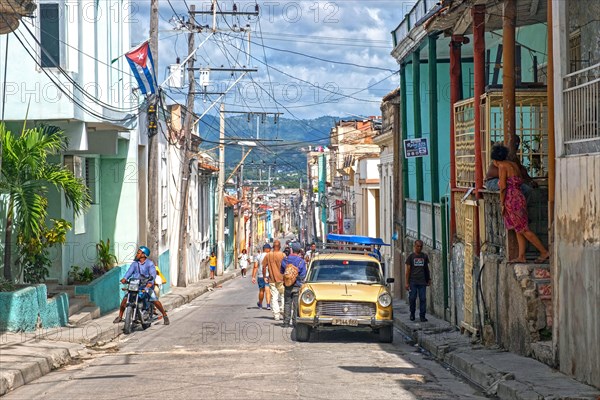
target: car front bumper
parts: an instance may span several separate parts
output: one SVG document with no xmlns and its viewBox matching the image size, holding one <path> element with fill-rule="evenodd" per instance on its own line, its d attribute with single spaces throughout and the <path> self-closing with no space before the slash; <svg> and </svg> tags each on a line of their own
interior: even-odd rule
<svg viewBox="0 0 600 400">
<path fill-rule="evenodd" d="M 308 318 L 296 317 L 295 324 L 301 324 L 308 325 L 312 327 L 318 327 L 323 326 L 344 328 L 345 327 L 365 327 L 378 328 L 393 325 L 393 319 L 378 320 L 374 318 L 349 318 L 327 317 L 322 317 L 317 316 Z"/>
</svg>

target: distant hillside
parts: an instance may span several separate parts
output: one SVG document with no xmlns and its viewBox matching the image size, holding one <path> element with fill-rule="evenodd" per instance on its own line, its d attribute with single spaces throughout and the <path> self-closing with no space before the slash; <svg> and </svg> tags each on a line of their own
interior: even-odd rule
<svg viewBox="0 0 600 400">
<path fill-rule="evenodd" d="M 244 176 L 248 179 L 253 179 L 259 175 L 258 171 L 262 169 L 262 177 L 266 177 L 269 164 L 273 175 L 278 170 L 277 177 L 289 176 L 292 181 L 297 183 L 301 175 L 305 182 L 306 168 L 306 156 L 302 149 L 308 149 L 308 146 L 328 146 L 331 129 L 339 119 L 338 117 L 325 116 L 309 120 L 298 120 L 283 118 L 279 118 L 276 124 L 272 116 L 258 123 L 259 127 L 258 133 L 260 140 L 245 161 Z M 257 136 L 257 126 L 256 115 L 249 118 L 245 115 L 235 115 L 226 117 L 225 131 L 226 143 L 226 171 L 231 171 L 239 162 L 241 158 L 241 146 L 231 143 L 227 143 L 232 138 L 243 138 L 243 140 L 254 140 Z M 204 116 L 199 127 L 201 137 L 204 141 L 201 147 L 208 150 L 217 146 L 219 135 L 219 121 L 217 116 Z"/>
</svg>

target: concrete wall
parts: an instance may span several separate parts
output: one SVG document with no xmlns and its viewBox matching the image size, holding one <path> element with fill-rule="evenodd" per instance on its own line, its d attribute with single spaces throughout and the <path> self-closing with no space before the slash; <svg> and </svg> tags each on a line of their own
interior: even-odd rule
<svg viewBox="0 0 600 400">
<path fill-rule="evenodd" d="M 452 249 L 450 269 L 450 307 L 452 316 L 451 320 L 455 325 L 459 325 L 464 319 L 464 269 L 465 263 L 464 258 L 465 248 L 464 244 L 460 242 L 457 242 L 452 245 Z"/>
<path fill-rule="evenodd" d="M 485 339 L 487 343 L 492 344 L 497 343 L 507 350 L 526 356 L 532 356 L 532 343 L 542 340 L 541 331 L 548 328 L 544 302 L 541 296 L 539 296 L 535 276 L 537 267 L 533 264 L 505 264 L 499 256 L 485 256 L 481 280 L 484 301 L 480 301 L 480 309 L 482 316 L 487 311 L 490 323 Z"/>
<path fill-rule="evenodd" d="M 65 326 L 68 320 L 68 314 L 69 304 L 67 294 L 63 293 L 51 299 L 47 299 L 47 290 L 46 285 L 42 284 L 27 287 L 23 289 L 12 292 L 0 292 L 0 330 L 13 331 L 34 331 L 38 325 L 38 321 L 42 328 Z"/>
<path fill-rule="evenodd" d="M 555 284 L 554 299 L 558 336 L 557 340 L 560 369 L 587 383 L 600 387 L 600 312 L 600 218 L 600 154 L 578 157 L 570 157 L 558 158 L 556 162 L 555 236 L 554 240 Z"/>
<path fill-rule="evenodd" d="M 121 289 L 120 281 L 131 264 L 125 264 L 113 268 L 102 276 L 89 284 L 75 287 L 75 295 L 82 295 L 87 294 L 92 302 L 100 308 L 100 312 L 104 314 L 119 307 L 124 292 Z"/>
<path fill-rule="evenodd" d="M 600 3 L 596 0 L 570 0 L 570 3 L 575 6 L 567 6 L 568 14 L 568 34 L 576 30 L 580 30 L 581 34 L 581 55 L 583 60 L 580 64 L 581 68 L 585 68 L 600 62 L 600 21 L 597 16 L 600 15 Z"/>
</svg>

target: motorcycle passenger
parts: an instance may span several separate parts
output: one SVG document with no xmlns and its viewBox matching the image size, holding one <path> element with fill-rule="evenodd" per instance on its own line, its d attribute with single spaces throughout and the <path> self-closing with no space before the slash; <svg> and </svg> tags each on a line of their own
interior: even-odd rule
<svg viewBox="0 0 600 400">
<path fill-rule="evenodd" d="M 148 279 L 147 286 L 151 301 L 153 302 L 155 306 L 162 314 L 165 326 L 171 323 L 162 304 L 158 299 L 153 289 L 157 273 L 155 265 L 153 261 L 147 258 L 150 254 L 150 250 L 145 246 L 140 246 L 137 251 L 134 261 L 129 268 L 121 281 L 124 285 L 130 278 L 137 279 Z M 122 318 L 127 304 L 127 295 L 126 293 L 121 303 L 118 317 L 112 323 L 118 323 L 123 321 Z"/>
</svg>

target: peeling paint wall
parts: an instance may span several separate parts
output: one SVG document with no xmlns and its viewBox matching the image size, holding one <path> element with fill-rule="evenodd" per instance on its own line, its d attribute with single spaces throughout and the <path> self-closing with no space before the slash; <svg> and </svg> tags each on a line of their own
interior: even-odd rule
<svg viewBox="0 0 600 400">
<path fill-rule="evenodd" d="M 460 242 L 456 242 L 452 248 L 452 257 L 450 269 L 450 292 L 451 290 L 450 301 L 451 312 L 453 315 L 452 322 L 458 325 L 464 320 L 464 269 L 465 261 L 464 263 L 465 245 Z"/>
<path fill-rule="evenodd" d="M 589 384 L 600 387 L 600 214 L 600 154 L 583 156 L 559 158 L 556 163 L 555 235 L 554 251 L 556 267 L 555 286 L 555 320 L 558 325 L 558 356 L 561 370 Z"/>
<path fill-rule="evenodd" d="M 551 312 L 550 296 L 546 290 L 549 283 L 550 272 L 548 264 L 507 264 L 502 257 L 491 255 L 485 255 L 481 281 L 483 298 L 480 302 L 480 313 L 486 318 L 484 323 L 488 324 L 489 328 L 484 330 L 484 340 L 486 344 L 498 344 L 512 352 L 527 356 L 532 356 L 532 343 L 549 339 L 544 335 L 549 335 L 553 319 L 547 312 Z"/>
</svg>

